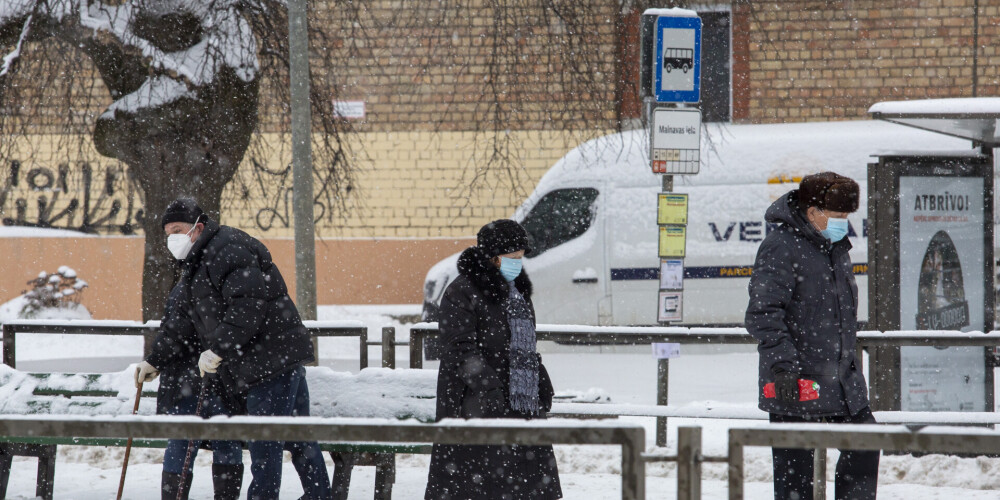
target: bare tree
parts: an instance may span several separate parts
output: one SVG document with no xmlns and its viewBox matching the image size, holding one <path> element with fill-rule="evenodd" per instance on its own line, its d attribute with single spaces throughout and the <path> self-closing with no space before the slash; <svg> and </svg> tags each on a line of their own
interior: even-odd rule
<svg viewBox="0 0 1000 500">
<path fill-rule="evenodd" d="M 218 218 L 225 188 L 236 195 L 226 206 L 274 196 L 266 181 L 235 175 L 242 160 L 266 166 L 275 146 L 264 134 L 288 134 L 288 48 L 286 8 L 282 0 L 3 0 L 0 9 L 0 81 L 0 158 L 10 158 L 19 139 L 55 129 L 60 132 L 58 149 L 83 154 L 90 146 L 82 138 L 90 137 L 99 154 L 124 162 L 143 196 L 144 213 L 138 219 L 146 236 L 143 287 L 143 318 L 158 318 L 174 275 L 158 218 L 167 204 L 180 194 L 195 196 L 209 213 Z M 637 83 L 623 80 L 616 66 L 615 30 L 621 31 L 621 13 L 644 9 L 648 0 L 424 0 L 403 3 L 402 9 L 374 0 L 335 0 L 310 6 L 311 82 L 314 124 L 316 199 L 318 210 L 344 213 L 359 161 L 349 146 L 351 123 L 336 116 L 332 100 L 353 86 L 407 84 L 426 80 L 438 88 L 453 86 L 435 106 L 437 119 L 421 128 L 440 131 L 473 129 L 477 144 L 461 187 L 468 191 L 485 188 L 522 194 L 527 181 L 523 170 L 522 145 L 513 130 L 573 131 L 578 142 L 619 127 L 627 117 L 619 114 L 622 89 Z M 261 168 L 265 175 L 283 181 L 291 175 L 288 169 Z M 385 54 L 407 62 L 401 69 L 380 63 Z M 474 48 L 485 60 L 469 57 Z"/>
<path fill-rule="evenodd" d="M 287 107 L 287 20 L 284 6 L 277 0 L 106 0 L 13 0 L 0 5 L 0 47 L 14 47 L 0 65 L 0 101 L 5 109 L 0 115 L 0 157 L 10 156 L 18 138 L 34 133 L 45 108 L 57 101 L 79 110 L 105 106 L 99 115 L 77 115 L 67 110 L 61 126 L 66 134 L 60 147 L 86 149 L 84 144 L 72 144 L 73 138 L 92 132 L 93 143 L 100 154 L 124 162 L 143 193 L 144 216 L 140 220 L 146 237 L 143 282 L 143 318 L 158 318 L 173 279 L 174 264 L 166 250 L 159 218 L 168 203 L 180 195 L 194 196 L 206 211 L 218 219 L 222 194 L 249 149 L 252 160 L 268 157 L 270 144 L 260 140 L 251 148 L 252 140 L 263 132 L 258 126 L 258 111 L 262 99 Z M 323 78 L 313 77 L 315 118 L 322 131 L 316 163 L 319 177 L 334 191 L 351 181 L 350 164 L 343 161 L 347 146 L 342 139 L 350 125 L 337 120 L 328 99 L 330 84 Z M 101 97 L 91 71 L 95 69 L 108 95 Z M 278 133 L 287 131 L 287 120 L 278 120 Z M 262 97 L 262 81 L 270 80 Z"/>
</svg>

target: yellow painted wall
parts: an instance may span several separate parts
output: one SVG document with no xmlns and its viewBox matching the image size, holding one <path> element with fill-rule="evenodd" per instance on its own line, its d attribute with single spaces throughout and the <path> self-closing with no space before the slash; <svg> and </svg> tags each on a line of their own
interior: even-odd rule
<svg viewBox="0 0 1000 500">
<path fill-rule="evenodd" d="M 359 134 L 352 146 L 356 171 L 350 190 L 322 192 L 323 178 L 315 178 L 317 235 L 328 238 L 439 237 L 469 237 L 483 224 L 496 218 L 509 217 L 551 165 L 581 141 L 597 133 L 511 131 L 510 135 L 514 168 L 483 175 L 486 151 L 492 144 L 489 138 L 469 132 L 379 132 Z M 24 138 L 15 152 L 0 160 L 0 215 L 5 225 L 44 225 L 72 229 L 88 228 L 102 235 L 141 233 L 137 222 L 142 210 L 142 195 L 128 179 L 128 169 L 124 164 L 98 156 L 85 138 L 52 135 Z M 263 238 L 292 237 L 292 176 L 284 171 L 290 163 L 289 142 L 270 134 L 260 140 L 272 153 L 258 166 L 246 159 L 223 197 L 222 222 Z M 342 202 L 349 208 L 346 212 L 335 209 Z M 12 161 L 17 163 L 17 175 L 12 177 Z M 478 177 L 476 188 L 470 188 L 471 181 Z"/>
</svg>

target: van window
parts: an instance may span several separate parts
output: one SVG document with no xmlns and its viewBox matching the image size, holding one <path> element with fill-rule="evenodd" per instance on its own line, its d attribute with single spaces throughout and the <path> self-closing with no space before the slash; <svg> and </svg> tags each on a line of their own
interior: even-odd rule
<svg viewBox="0 0 1000 500">
<path fill-rule="evenodd" d="M 599 192 L 592 188 L 572 188 L 551 191 L 542 197 L 521 223 L 529 235 L 531 242 L 531 251 L 526 257 L 536 257 L 550 249 L 569 241 L 585 233 L 590 227 L 594 215 L 593 206 Z"/>
</svg>

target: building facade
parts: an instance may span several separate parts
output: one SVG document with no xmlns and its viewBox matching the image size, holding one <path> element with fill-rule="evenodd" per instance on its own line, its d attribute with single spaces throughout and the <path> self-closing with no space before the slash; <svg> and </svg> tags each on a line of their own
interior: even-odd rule
<svg viewBox="0 0 1000 500">
<path fill-rule="evenodd" d="M 641 107 L 638 90 L 638 19 L 641 8 L 620 0 L 574 2 L 578 13 L 498 6 L 495 2 L 468 0 L 464 9 L 445 9 L 440 2 L 372 2 L 363 15 L 331 2 L 315 2 L 312 21 L 326 36 L 312 40 L 312 51 L 333 51 L 336 67 L 315 67 L 337 85 L 329 99 L 345 109 L 355 174 L 350 185 L 328 190 L 322 178 L 317 180 L 317 278 L 319 303 L 420 303 L 423 275 L 434 262 L 473 243 L 476 230 L 488 220 L 511 216 L 551 165 L 581 141 L 640 124 Z M 884 100 L 997 95 L 997 43 L 1000 33 L 1000 4 L 970 0 L 809 1 L 787 0 L 688 3 L 703 18 L 703 112 L 706 120 L 738 124 L 863 119 L 870 104 Z M 0 217 L 9 237 L 0 238 L 0 253 L 8 270 L 0 276 L 0 303 L 17 295 L 37 272 L 69 264 L 92 284 L 86 303 L 97 317 L 137 319 L 140 310 L 142 197 L 124 164 L 97 155 L 87 136 L 68 137 L 59 131 L 68 120 L 93 120 L 111 101 L 92 67 L 84 90 L 48 89 L 52 96 L 29 136 L 17 137 L 17 146 L 0 154 Z M 266 242 L 290 278 L 293 272 L 290 156 L 277 124 L 288 117 L 276 102 L 262 102 L 259 140 L 276 151 L 267 162 L 244 162 L 223 197 L 222 222 L 242 228 Z M 90 233 L 70 244 L 55 244 L 26 228 L 41 227 Z M 510 168 L 486 168 L 487 160 L 500 150 Z M 82 92 L 93 96 L 85 110 L 75 105 Z"/>
</svg>

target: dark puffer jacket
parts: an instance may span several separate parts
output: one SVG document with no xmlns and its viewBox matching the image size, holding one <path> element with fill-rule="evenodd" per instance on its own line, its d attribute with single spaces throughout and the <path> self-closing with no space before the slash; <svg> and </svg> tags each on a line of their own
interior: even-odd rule
<svg viewBox="0 0 1000 500">
<path fill-rule="evenodd" d="M 849 255 L 851 244 L 846 237 L 833 245 L 811 225 L 799 209 L 796 191 L 791 191 L 773 203 L 766 213 L 766 222 L 778 225 L 763 241 L 758 251 L 749 287 L 750 299 L 745 318 L 747 329 L 759 342 L 759 406 L 761 410 L 784 415 L 821 416 L 856 414 L 869 405 L 865 380 L 855 353 L 857 326 L 857 288 Z M 774 374 L 780 371 L 798 372 L 801 378 L 818 382 L 820 396 L 818 400 L 785 403 L 774 398 L 763 398 L 763 385 L 774 381 Z"/>
<path fill-rule="evenodd" d="M 178 305 L 184 294 L 184 287 L 175 286 L 169 294 L 159 332 L 150 357 L 146 360 L 161 371 L 157 395 L 157 413 L 162 414 L 167 413 L 183 398 L 197 395 L 202 383 L 197 366 L 198 358 L 202 350 L 200 340 L 189 318 Z"/>
<path fill-rule="evenodd" d="M 267 378 L 286 372 L 314 359 L 312 343 L 287 290 L 284 280 L 264 244 L 241 231 L 209 220 L 183 265 L 182 276 L 170 295 L 176 301 L 179 317 L 176 328 L 164 325 L 147 360 L 154 367 L 161 368 L 189 355 L 192 344 L 190 329 L 182 326 L 184 320 L 189 321 L 197 338 L 197 353 L 209 348 L 223 359 L 217 377 L 220 387 L 231 396 L 244 395 L 248 388 Z"/>
<path fill-rule="evenodd" d="M 530 418 L 511 408 L 509 400 L 509 365 L 511 334 L 503 304 L 509 292 L 509 286 L 496 266 L 475 246 L 461 253 L 458 264 L 460 275 L 446 290 L 441 303 L 441 342 L 444 349 L 439 368 L 437 392 L 437 418 Z M 562 496 L 554 453 L 551 446 L 470 446 L 434 445 L 425 498 L 430 499 L 556 499 Z M 546 370 L 540 363 L 539 392 L 541 409 L 546 413 L 551 407 L 553 388 Z M 531 282 L 523 271 L 513 283 L 528 302 L 533 322 L 534 312 L 531 302 Z"/>
</svg>

